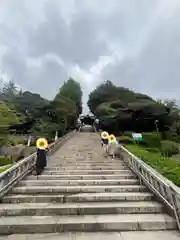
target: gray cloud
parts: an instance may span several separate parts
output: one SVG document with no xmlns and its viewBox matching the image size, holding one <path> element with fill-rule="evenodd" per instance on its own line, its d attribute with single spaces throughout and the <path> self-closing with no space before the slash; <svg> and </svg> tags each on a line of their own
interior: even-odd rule
<svg viewBox="0 0 180 240">
<path fill-rule="evenodd" d="M 179 97 L 178 83 L 180 76 L 180 70 L 179 66 L 180 58 L 180 38 L 179 27 L 180 19 L 179 15 L 180 11 L 180 5 L 177 0 L 128 0 L 124 1 L 116 0 L 111 1 L 107 0 L 71 0 L 66 1 L 50 0 L 41 0 L 35 3 L 33 0 L 10 0 L 0 2 L 0 68 L 4 71 L 21 86 L 26 89 L 41 93 L 44 97 L 52 98 L 64 80 L 66 80 L 72 69 L 78 68 L 80 72 L 74 72 L 77 79 L 82 83 L 84 92 L 84 100 L 87 98 L 88 91 L 94 86 L 104 80 L 109 79 L 115 83 L 156 97 Z M 102 66 L 101 60 L 108 56 L 110 62 Z"/>
<path fill-rule="evenodd" d="M 74 13 L 72 21 L 69 27 L 66 22 L 61 15 L 56 3 L 55 1 L 53 5 L 51 1 L 46 3 L 45 8 L 45 21 L 41 23 L 31 35 L 29 39 L 29 43 L 30 49 L 32 56 L 41 56 L 48 53 L 53 53 L 57 54 L 65 61 L 73 65 L 77 64 L 81 67 L 86 68 L 90 67 L 97 61 L 99 56 L 103 55 L 108 53 L 108 47 L 105 40 L 100 38 L 102 22 L 100 17 L 92 11 L 85 9 L 79 9 Z"/>
<path fill-rule="evenodd" d="M 177 29 L 180 22 L 179 11 L 179 7 L 173 17 L 169 18 L 168 15 L 162 14 L 156 24 L 152 26 L 153 28 L 147 38 L 145 38 L 145 42 L 142 41 L 142 45 L 140 45 L 139 54 L 137 51 L 137 55 L 133 56 L 125 56 L 120 60 L 114 64 L 110 64 L 103 70 L 102 74 L 102 78 L 108 78 L 112 79 L 117 84 L 126 86 L 135 90 L 144 92 L 156 98 L 161 98 L 159 97 L 168 98 L 179 98 L 179 91 L 178 86 L 180 85 L 179 81 L 180 77 L 180 71 L 178 66 L 180 61 L 180 33 Z"/>
</svg>

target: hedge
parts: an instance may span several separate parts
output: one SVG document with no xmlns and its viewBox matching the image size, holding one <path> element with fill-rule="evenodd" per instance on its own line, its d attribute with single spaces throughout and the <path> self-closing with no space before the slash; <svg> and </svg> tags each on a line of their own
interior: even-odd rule
<svg viewBox="0 0 180 240">
<path fill-rule="evenodd" d="M 161 154 L 165 156 L 171 157 L 173 155 L 178 153 L 179 151 L 179 146 L 176 142 L 168 140 L 164 140 L 162 141 L 161 142 Z"/>
<path fill-rule="evenodd" d="M 9 168 L 9 166 L 5 166 L 1 168 L 0 169 L 0 173 L 1 173 L 5 171 Z"/>
<path fill-rule="evenodd" d="M 160 142 L 161 140 L 160 135 L 156 135 L 158 134 L 153 132 L 151 133 L 145 133 L 141 134 L 143 135 L 143 140 L 147 146 L 147 147 L 154 148 L 160 148 L 161 144 Z M 140 143 L 141 145 L 141 142 Z"/>
<path fill-rule="evenodd" d="M 164 157 L 160 154 L 162 153 L 156 153 L 150 152 L 136 145 L 126 145 L 126 148 L 131 152 L 141 159 L 146 163 L 155 169 L 171 181 L 178 186 L 180 186 L 180 162 L 177 162 L 175 159 L 167 157 Z"/>
<path fill-rule="evenodd" d="M 131 138 L 133 137 L 125 136 L 120 136 L 119 139 L 119 143 L 122 144 L 132 144 L 136 142 Z"/>
<path fill-rule="evenodd" d="M 12 164 L 12 160 L 8 157 L 2 156 L 0 156 L 0 166 L 11 164 Z"/>
</svg>

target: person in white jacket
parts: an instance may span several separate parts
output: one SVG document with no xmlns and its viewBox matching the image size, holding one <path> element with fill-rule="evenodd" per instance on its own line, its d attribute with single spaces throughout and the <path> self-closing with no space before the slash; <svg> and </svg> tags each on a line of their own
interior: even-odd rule
<svg viewBox="0 0 180 240">
<path fill-rule="evenodd" d="M 109 135 L 108 142 L 107 150 L 108 154 L 108 155 L 112 156 L 112 160 L 116 159 L 115 158 L 115 155 L 117 147 L 118 147 L 118 143 L 115 136 L 113 134 Z"/>
</svg>

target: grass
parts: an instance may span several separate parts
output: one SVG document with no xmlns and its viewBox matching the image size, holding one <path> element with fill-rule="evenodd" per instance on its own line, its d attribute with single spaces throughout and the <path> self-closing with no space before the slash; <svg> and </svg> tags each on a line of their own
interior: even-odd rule
<svg viewBox="0 0 180 240">
<path fill-rule="evenodd" d="M 12 166 L 5 166 L 0 168 L 0 173 L 1 173 L 5 171 Z"/>
<path fill-rule="evenodd" d="M 142 160 L 147 164 L 154 168 L 155 169 L 171 181 L 178 186 L 180 186 L 180 163 L 175 159 L 171 157 L 164 157 L 158 152 L 151 152 L 144 148 L 143 148 L 140 146 L 129 144 L 128 144 L 124 146 L 131 152 Z"/>
</svg>

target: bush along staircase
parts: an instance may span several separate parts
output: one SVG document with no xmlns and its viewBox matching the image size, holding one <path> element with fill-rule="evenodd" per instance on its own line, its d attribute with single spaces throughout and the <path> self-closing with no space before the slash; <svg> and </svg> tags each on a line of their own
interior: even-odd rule
<svg viewBox="0 0 180 240">
<path fill-rule="evenodd" d="M 169 207 L 161 201 L 157 197 L 153 192 L 149 190 L 148 184 L 144 185 L 145 181 L 140 175 L 140 170 L 138 175 L 129 168 L 131 163 L 135 168 L 140 169 L 138 163 L 123 149 L 120 150 L 121 159 L 112 160 L 110 157 L 104 158 L 99 136 L 95 133 L 82 132 L 84 133 L 76 132 L 55 153 L 48 158 L 48 166 L 40 176 L 27 175 L 22 179 L 2 197 L 2 202 L 0 206 L 0 235 L 37 233 L 46 234 L 46 233 L 79 232 L 101 232 L 124 231 L 147 231 L 166 230 L 169 234 L 178 228 L 177 220 L 178 218 L 174 212 L 170 202 Z M 167 189 L 156 180 L 156 186 L 167 194 Z M 141 169 L 148 179 L 148 170 L 144 171 L 142 166 Z M 154 181 L 152 174 L 151 181 Z"/>
</svg>

